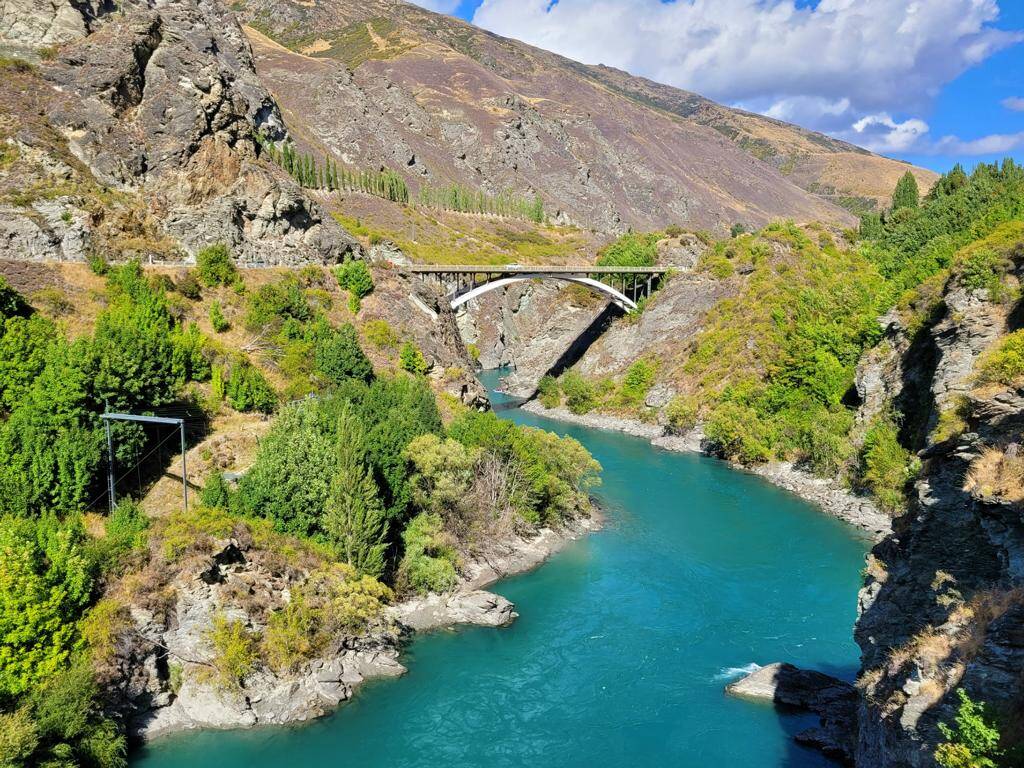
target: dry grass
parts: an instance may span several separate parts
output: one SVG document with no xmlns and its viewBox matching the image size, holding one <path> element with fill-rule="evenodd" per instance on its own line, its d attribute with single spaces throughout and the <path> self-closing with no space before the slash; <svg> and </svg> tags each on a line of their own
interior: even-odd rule
<svg viewBox="0 0 1024 768">
<path fill-rule="evenodd" d="M 1024 587 L 1010 590 L 987 590 L 976 594 L 968 601 L 952 612 L 950 621 L 963 627 L 956 637 L 956 645 L 959 655 L 966 660 L 973 659 L 984 645 L 989 626 L 1012 608 L 1024 604 Z"/>
<path fill-rule="evenodd" d="M 963 489 L 977 496 L 1015 504 L 1024 501 L 1024 457 L 1017 455 L 1008 455 L 1003 449 L 996 447 L 985 448 L 982 454 L 970 466 Z"/>
</svg>

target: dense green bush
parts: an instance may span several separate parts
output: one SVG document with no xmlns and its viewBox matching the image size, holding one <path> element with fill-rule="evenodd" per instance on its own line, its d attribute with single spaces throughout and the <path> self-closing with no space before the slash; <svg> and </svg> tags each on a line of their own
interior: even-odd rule
<svg viewBox="0 0 1024 768">
<path fill-rule="evenodd" d="M 230 489 L 226 481 L 222 472 L 213 471 L 208 476 L 200 495 L 200 501 L 202 505 L 213 508 L 226 509 L 230 508 L 231 498 Z"/>
<path fill-rule="evenodd" d="M 215 300 L 211 304 L 209 311 L 209 318 L 211 325 L 216 333 L 223 333 L 230 329 L 230 324 L 224 315 L 222 307 L 219 301 Z"/>
<path fill-rule="evenodd" d="M 621 236 L 614 242 L 603 249 L 599 254 L 596 262 L 597 266 L 613 266 L 646 267 L 655 266 L 657 259 L 657 250 L 656 245 L 660 237 L 659 233 L 651 233 L 639 234 L 630 232 Z"/>
<path fill-rule="evenodd" d="M 600 466 L 579 442 L 569 437 L 560 437 L 542 430 L 518 426 L 499 418 L 491 412 L 466 411 L 449 426 L 449 435 L 469 448 L 479 448 L 510 464 L 510 476 L 521 479 L 512 490 L 512 500 L 520 516 L 530 524 L 558 525 L 567 517 L 589 509 L 589 491 L 599 480 Z"/>
<path fill-rule="evenodd" d="M 335 469 L 320 526 L 342 560 L 355 568 L 357 572 L 379 578 L 385 570 L 388 526 L 376 483 L 366 460 L 365 448 L 366 438 L 364 425 L 347 403 L 338 414 L 337 423 Z"/>
<path fill-rule="evenodd" d="M 454 588 L 457 582 L 458 555 L 444 529 L 443 522 L 439 515 L 425 512 L 418 515 L 411 520 L 402 534 L 404 554 L 399 567 L 399 584 L 417 593 L 436 592 L 446 592 Z"/>
<path fill-rule="evenodd" d="M 596 404 L 596 392 L 593 385 L 575 370 L 570 370 L 563 375 L 559 382 L 561 389 L 565 396 L 567 406 L 573 414 L 585 414 L 594 408 Z"/>
<path fill-rule="evenodd" d="M 656 367 L 653 363 L 645 360 L 636 360 L 627 370 L 619 391 L 619 400 L 623 405 L 635 407 L 643 404 L 647 394 L 654 382 Z"/>
<path fill-rule="evenodd" d="M 229 376 L 224 380 L 224 390 L 225 398 L 229 405 L 236 410 L 244 412 L 272 413 L 277 404 L 277 395 L 261 372 L 245 358 L 241 358 L 232 365 Z"/>
<path fill-rule="evenodd" d="M 95 568 L 86 550 L 84 529 L 76 518 L 63 523 L 51 514 L 37 519 L 0 517 L 0 629 L 0 701 L 21 695 L 53 676 L 67 665 L 77 639 L 76 623 L 91 599 Z"/>
<path fill-rule="evenodd" d="M 557 408 L 561 403 L 561 388 L 556 378 L 550 375 L 543 376 L 538 384 L 538 398 L 541 404 L 546 408 Z"/>
<path fill-rule="evenodd" d="M 955 719 L 955 727 L 951 727 L 945 723 L 940 723 L 939 728 L 946 741 L 939 745 L 935 752 L 936 763 L 944 768 L 997 768 L 1001 764 L 996 761 L 1003 757 L 1004 753 L 1000 748 L 1000 734 L 996 726 L 986 718 L 985 703 L 974 702 L 962 688 L 956 690 L 960 702 Z"/>
<path fill-rule="evenodd" d="M 883 508 L 889 511 L 895 511 L 901 508 L 905 502 L 907 485 L 912 478 L 913 470 L 912 455 L 899 443 L 899 430 L 892 414 L 883 414 L 874 419 L 865 436 L 861 454 L 860 479 L 871 491 Z"/>
<path fill-rule="evenodd" d="M 355 328 L 348 322 L 335 329 L 333 329 L 317 342 L 315 349 L 315 364 L 318 371 L 326 380 L 334 384 L 338 384 L 347 379 L 351 378 L 367 381 L 371 380 L 374 374 L 371 363 L 361 349 Z"/>
<path fill-rule="evenodd" d="M 374 290 L 374 283 L 371 273 L 365 261 L 352 259 L 347 259 L 343 264 L 335 268 L 335 275 L 340 286 L 349 292 L 350 296 L 349 307 L 352 312 L 357 313 L 360 307 L 360 300 Z"/>
<path fill-rule="evenodd" d="M 245 323 L 246 327 L 254 331 L 270 329 L 276 332 L 286 321 L 291 320 L 301 324 L 313 319 L 314 314 L 301 284 L 295 275 L 289 273 L 277 282 L 263 285 L 248 296 Z"/>
<path fill-rule="evenodd" d="M 199 280 L 208 287 L 231 284 L 237 278 L 237 271 L 232 261 L 230 252 L 227 246 L 221 242 L 201 249 L 196 256 L 196 272 Z"/>
<path fill-rule="evenodd" d="M 400 349 L 399 364 L 402 369 L 415 375 L 421 375 L 425 374 L 429 371 L 430 367 L 427 361 L 418 347 L 413 341 L 406 341 Z"/>
</svg>

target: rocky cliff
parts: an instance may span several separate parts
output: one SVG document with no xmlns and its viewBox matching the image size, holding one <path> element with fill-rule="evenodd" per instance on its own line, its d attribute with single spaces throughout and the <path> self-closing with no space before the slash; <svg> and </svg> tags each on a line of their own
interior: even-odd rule
<svg viewBox="0 0 1024 768">
<path fill-rule="evenodd" d="M 201 247 L 216 242 L 228 243 L 239 263 L 261 265 L 335 262 L 360 250 L 357 243 L 285 175 L 260 159 L 256 132 L 279 138 L 285 134 L 278 107 L 256 76 L 250 47 L 233 17 L 219 1 L 156 2 L 152 7 L 127 4 L 113 14 L 114 3 L 31 2 L 4 0 L 0 5 L 0 45 L 19 57 L 4 60 L 0 87 L 0 257 L 81 260 L 93 252 L 112 258 L 136 256 L 149 261 L 186 260 Z"/>
<path fill-rule="evenodd" d="M 955 278 L 949 278 L 938 302 L 925 302 L 923 325 L 889 316 L 888 340 L 860 366 L 859 384 L 868 410 L 894 406 L 903 416 L 903 442 L 918 451 L 922 467 L 908 511 L 894 522 L 894 533 L 877 545 L 869 555 L 855 636 L 862 650 L 861 693 L 857 765 L 896 768 L 934 766 L 933 750 L 943 739 L 937 724 L 952 722 L 958 701 L 953 690 L 962 687 L 973 699 L 985 701 L 1010 743 L 1020 741 L 1024 710 L 1024 521 L 1021 515 L 1021 461 L 1018 447 L 1024 425 L 1024 398 L 1016 387 L 978 384 L 978 358 L 1005 334 L 1020 327 L 1018 307 L 998 301 L 988 290 L 970 290 Z M 1016 287 L 1024 259 L 1024 245 L 1016 245 L 1007 281 Z"/>
</svg>

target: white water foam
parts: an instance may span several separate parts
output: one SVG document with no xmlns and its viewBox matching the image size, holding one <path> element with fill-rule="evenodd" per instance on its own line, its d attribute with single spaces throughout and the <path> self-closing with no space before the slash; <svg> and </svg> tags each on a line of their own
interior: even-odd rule
<svg viewBox="0 0 1024 768">
<path fill-rule="evenodd" d="M 737 679 L 743 676 L 751 674 L 761 668 L 761 665 L 753 662 L 741 667 L 728 667 L 722 668 L 718 674 L 713 678 L 716 680 L 730 680 Z"/>
</svg>

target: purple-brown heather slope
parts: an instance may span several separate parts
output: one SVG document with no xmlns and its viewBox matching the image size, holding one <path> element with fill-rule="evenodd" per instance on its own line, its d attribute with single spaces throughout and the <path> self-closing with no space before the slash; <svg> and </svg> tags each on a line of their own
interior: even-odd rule
<svg viewBox="0 0 1024 768">
<path fill-rule="evenodd" d="M 414 192 L 423 184 L 439 186 L 454 183 L 494 193 L 509 189 L 524 194 L 539 193 L 556 219 L 606 231 L 659 228 L 671 224 L 722 231 L 738 221 L 752 227 L 777 218 L 850 224 L 855 220 L 848 209 L 885 201 L 896 181 L 910 166 L 779 121 L 723 107 L 702 97 L 604 67 L 587 66 L 397 0 L 237 0 L 232 5 L 251 40 L 260 77 L 279 102 L 290 130 L 306 145 L 327 151 L 354 168 L 391 167 L 404 173 Z M 936 177 L 928 171 L 913 169 L 926 189 Z"/>
</svg>

